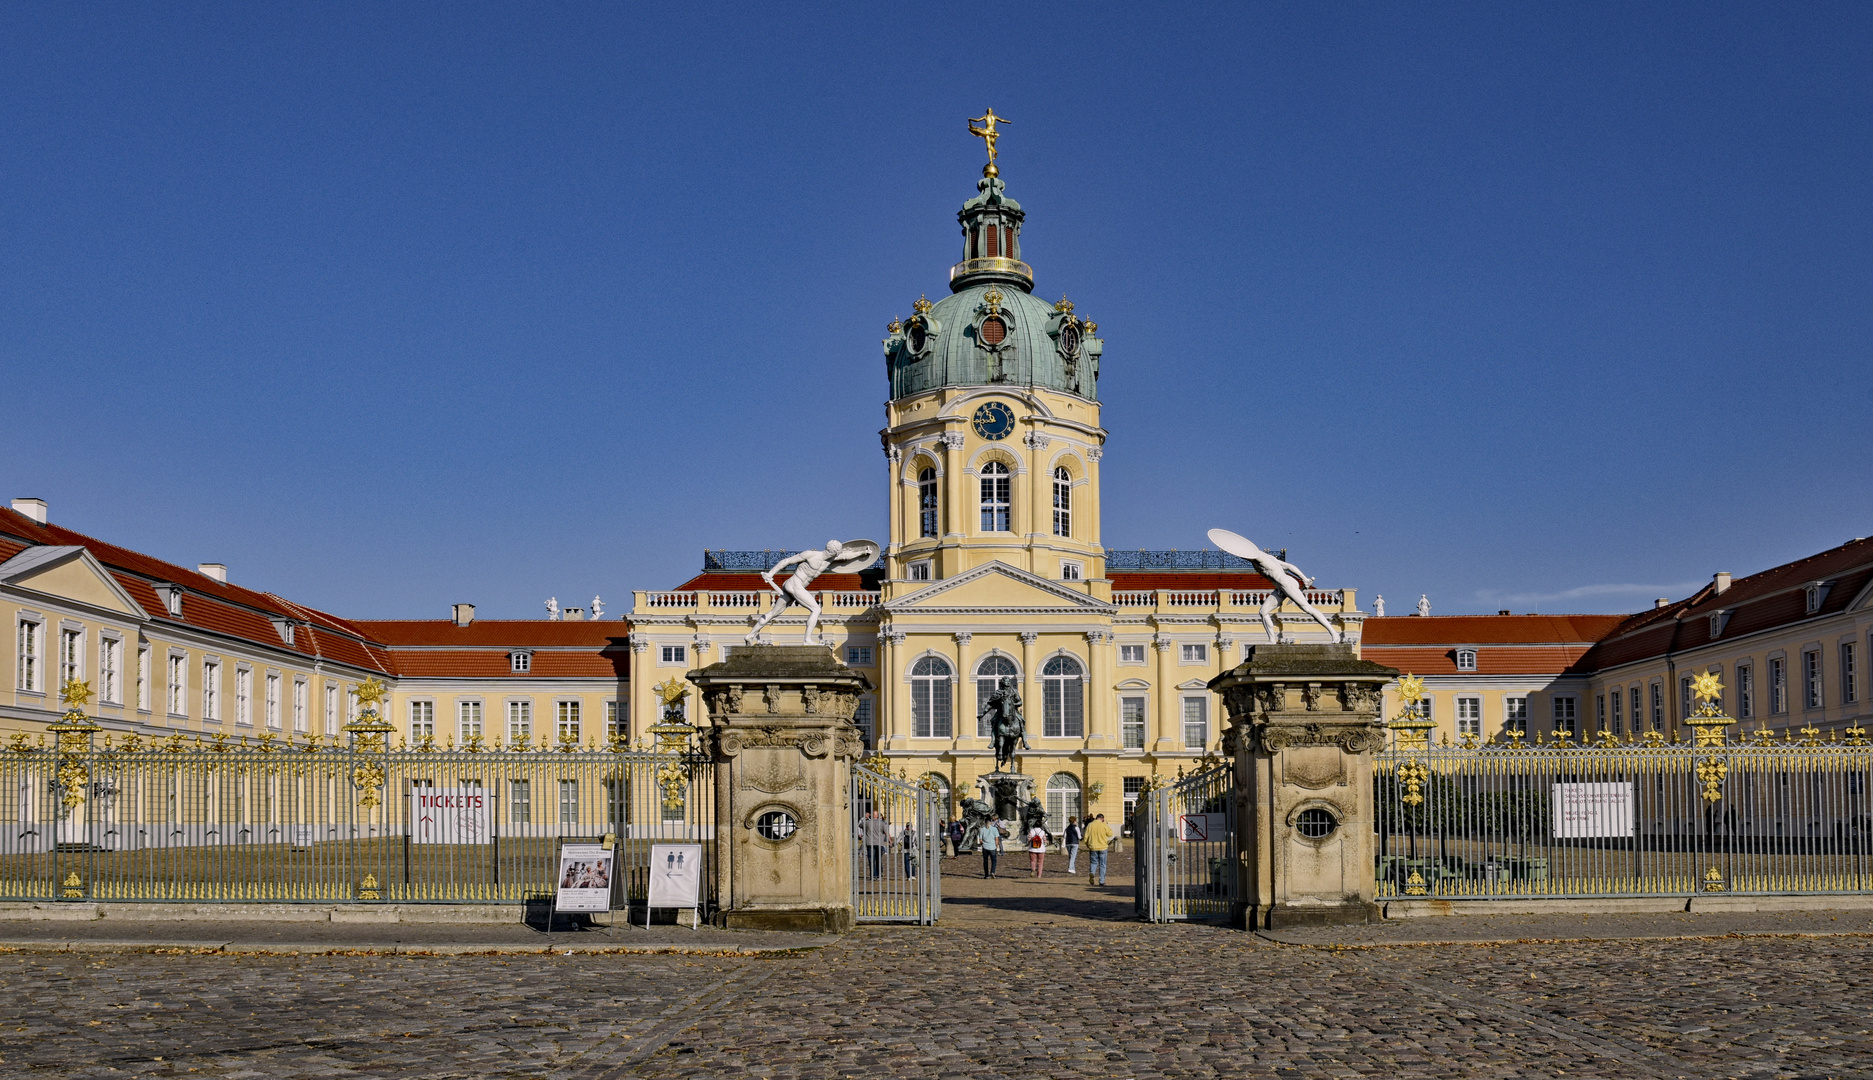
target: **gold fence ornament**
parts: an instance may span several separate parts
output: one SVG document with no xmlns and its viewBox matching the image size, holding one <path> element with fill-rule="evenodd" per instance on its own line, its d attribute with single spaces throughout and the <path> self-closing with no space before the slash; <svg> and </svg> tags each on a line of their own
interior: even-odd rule
<svg viewBox="0 0 1873 1080">
<path fill-rule="evenodd" d="M 1863 746 L 1870 745 L 1866 737 L 1866 729 L 1857 723 L 1846 728 L 1847 737 L 1845 743 L 1850 746 Z"/>
<path fill-rule="evenodd" d="M 382 900 L 381 888 L 377 879 L 374 874 L 367 873 L 358 886 L 358 899 L 363 900 Z"/>
<path fill-rule="evenodd" d="M 354 767 L 352 774 L 352 782 L 359 792 L 357 799 L 358 804 L 368 809 L 378 807 L 382 801 L 379 791 L 386 779 L 385 771 L 381 765 L 373 761 Z"/>
<path fill-rule="evenodd" d="M 1426 881 L 1418 870 L 1413 870 L 1406 879 L 1405 895 L 1420 896 L 1427 895 Z"/>
<path fill-rule="evenodd" d="M 1698 763 L 1695 770 L 1696 777 L 1705 785 L 1701 796 L 1705 801 L 1713 803 L 1719 801 L 1723 798 L 1721 786 L 1728 773 L 1727 764 L 1714 758 L 1710 758 Z"/>
<path fill-rule="evenodd" d="M 1710 892 L 1720 892 L 1725 890 L 1724 878 L 1717 867 L 1711 866 L 1704 875 L 1703 890 Z"/>
<path fill-rule="evenodd" d="M 61 790 L 60 803 L 67 808 L 73 808 L 85 802 L 85 794 L 89 784 L 89 771 L 77 761 L 69 759 L 60 764 L 56 772 L 56 782 Z"/>
<path fill-rule="evenodd" d="M 1806 747 L 1815 747 L 1823 744 L 1818 737 L 1820 733 L 1818 727 L 1810 724 L 1799 729 L 1803 737 L 1796 745 Z"/>
<path fill-rule="evenodd" d="M 1414 757 L 1408 759 L 1398 770 L 1399 779 L 1406 785 L 1406 791 L 1402 798 L 1403 803 L 1415 806 L 1424 803 L 1422 788 L 1429 775 L 1429 770 Z"/>
<path fill-rule="evenodd" d="M 61 896 L 65 899 L 81 899 L 84 894 L 84 887 L 83 880 L 77 872 L 73 871 L 63 880 Z"/>
</svg>

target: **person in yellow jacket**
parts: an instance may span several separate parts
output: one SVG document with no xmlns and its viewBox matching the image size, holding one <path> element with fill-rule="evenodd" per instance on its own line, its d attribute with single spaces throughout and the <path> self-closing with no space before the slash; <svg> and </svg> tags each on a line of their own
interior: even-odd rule
<svg viewBox="0 0 1873 1080">
<path fill-rule="evenodd" d="M 1098 814 L 1086 828 L 1083 842 L 1088 852 L 1089 883 L 1104 886 L 1106 882 L 1108 851 L 1115 836 L 1114 831 L 1106 822 L 1103 814 Z"/>
</svg>

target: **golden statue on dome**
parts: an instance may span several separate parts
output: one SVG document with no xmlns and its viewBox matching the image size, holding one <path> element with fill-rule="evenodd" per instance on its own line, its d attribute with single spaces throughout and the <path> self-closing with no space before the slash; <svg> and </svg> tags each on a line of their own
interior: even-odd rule
<svg viewBox="0 0 1873 1080">
<path fill-rule="evenodd" d="M 984 139 L 988 156 L 988 164 L 985 168 L 985 175 L 996 175 L 998 171 L 994 163 L 997 156 L 996 144 L 1000 134 L 996 124 L 1012 122 L 1006 118 L 998 117 L 990 107 L 982 118 L 969 118 L 969 130 L 971 134 Z M 977 128 L 977 124 L 984 125 Z"/>
</svg>

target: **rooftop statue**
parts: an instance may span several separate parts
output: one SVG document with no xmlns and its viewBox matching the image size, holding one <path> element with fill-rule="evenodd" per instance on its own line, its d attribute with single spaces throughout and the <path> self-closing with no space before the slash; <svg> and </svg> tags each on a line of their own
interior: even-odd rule
<svg viewBox="0 0 1873 1080">
<path fill-rule="evenodd" d="M 970 133 L 984 139 L 988 156 L 989 168 L 993 169 L 997 154 L 996 143 L 1000 135 L 996 124 L 1012 122 L 1005 118 L 998 117 L 990 107 L 983 118 L 970 118 L 969 127 Z M 983 127 L 976 127 L 980 123 Z M 986 173 L 987 176 L 995 173 Z"/>
<path fill-rule="evenodd" d="M 872 565 L 879 557 L 880 547 L 875 541 L 853 540 L 848 542 L 830 541 L 824 549 L 809 549 L 784 558 L 762 573 L 762 579 L 778 593 L 769 612 L 755 623 L 745 638 L 747 644 L 755 644 L 762 630 L 797 602 L 808 610 L 805 638 L 806 645 L 822 644 L 817 633 L 822 611 L 821 606 L 809 587 L 821 573 L 856 573 Z M 798 564 L 798 569 L 783 583 L 776 583 L 775 577 L 783 568 Z"/>
<path fill-rule="evenodd" d="M 1275 585 L 1260 607 L 1260 617 L 1270 642 L 1280 642 L 1282 638 L 1275 626 L 1272 615 L 1285 598 L 1327 629 L 1331 642 L 1342 643 L 1342 636 L 1325 615 L 1307 601 L 1305 589 L 1313 587 L 1314 581 L 1293 564 L 1262 550 L 1249 540 L 1228 530 L 1213 529 L 1208 532 L 1209 540 L 1222 550 L 1245 559 Z"/>
</svg>

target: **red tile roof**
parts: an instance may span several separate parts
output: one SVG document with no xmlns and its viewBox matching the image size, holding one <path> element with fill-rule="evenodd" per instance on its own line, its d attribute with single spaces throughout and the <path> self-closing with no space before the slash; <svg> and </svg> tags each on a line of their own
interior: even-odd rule
<svg viewBox="0 0 1873 1080">
<path fill-rule="evenodd" d="M 1600 640 L 1630 617 L 1619 615 L 1495 615 L 1413 616 L 1368 617 L 1364 622 L 1361 638 L 1363 647 L 1394 645 L 1576 644 L 1588 645 Z"/>
<path fill-rule="evenodd" d="M 621 648 L 604 653 L 585 651 L 535 651 L 532 655 L 531 670 L 523 675 L 512 673 L 506 651 L 491 649 L 470 650 L 438 649 L 403 650 L 396 654 L 400 675 L 411 678 L 587 678 L 594 677 L 624 679 L 629 675 L 629 650 Z"/>
<path fill-rule="evenodd" d="M 613 644 L 622 647 L 630 629 L 623 620 L 581 621 L 523 620 L 477 620 L 464 627 L 445 620 L 359 620 L 353 623 L 366 638 L 389 646 L 468 647 L 586 647 L 601 649 Z"/>
</svg>

